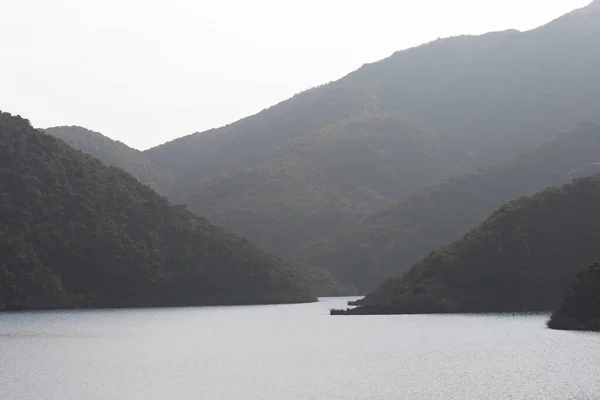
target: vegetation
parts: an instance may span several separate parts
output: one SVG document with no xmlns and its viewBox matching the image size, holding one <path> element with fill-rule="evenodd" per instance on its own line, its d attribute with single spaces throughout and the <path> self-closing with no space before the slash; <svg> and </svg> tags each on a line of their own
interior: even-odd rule
<svg viewBox="0 0 600 400">
<path fill-rule="evenodd" d="M 488 215 L 505 202 L 554 186 L 569 182 L 572 178 L 588 176 L 600 172 L 600 123 L 585 122 L 580 124 L 573 130 L 538 148 L 528 151 L 505 163 L 469 174 L 451 178 L 440 184 L 421 191 L 381 213 L 368 217 L 358 225 L 302 246 L 294 253 L 293 257 L 309 264 L 328 269 L 341 281 L 354 283 L 360 293 L 367 293 L 375 289 L 385 278 L 408 269 L 412 264 L 440 246 L 458 239 L 472 227 L 482 222 Z"/>
<path fill-rule="evenodd" d="M 129 147 L 125 144 L 111 139 L 99 133 L 77 126 L 61 126 L 45 129 L 44 132 L 62 140 L 72 147 L 100 160 L 106 165 L 119 167 L 129 173 L 141 182 L 148 185 L 162 195 L 169 195 L 175 183 L 175 177 L 174 173 L 164 168 L 155 165 L 140 151 Z"/>
<path fill-rule="evenodd" d="M 109 307 L 298 302 L 314 301 L 315 297 L 302 274 L 293 266 L 272 255 L 261 252 L 246 240 L 238 238 L 187 211 L 185 207 L 172 205 L 130 175 L 115 167 L 109 167 L 54 138 L 34 130 L 26 120 L 0 112 L 0 262 L 0 308 L 10 310 L 67 307 Z"/>
<path fill-rule="evenodd" d="M 375 314 L 511 312 L 542 311 L 557 309 L 573 275 L 581 265 L 589 264 L 597 257 L 600 241 L 600 175 L 586 178 L 581 178 L 561 187 L 548 189 L 535 195 L 510 202 L 502 206 L 483 223 L 452 244 L 441 248 L 415 264 L 406 273 L 388 279 L 374 292 L 361 301 L 359 307 L 344 312 L 352 314 Z"/>
<path fill-rule="evenodd" d="M 438 144 L 436 135 L 408 119 L 391 112 L 365 112 L 319 130 L 302 135 L 277 148 L 275 154 L 243 169 L 220 175 L 206 182 L 201 182 L 193 186 L 197 188 L 192 194 L 182 200 L 195 212 L 210 217 L 212 221 L 243 236 L 249 237 L 265 249 L 283 254 L 293 251 L 298 245 L 354 222 L 370 213 L 381 210 L 396 199 L 407 196 L 424 184 L 436 182 L 445 174 L 448 163 Z"/>
<path fill-rule="evenodd" d="M 308 90 L 257 114 L 220 128 L 187 136 L 143 152 L 153 163 L 176 173 L 176 185 L 167 195 L 240 235 L 246 236 L 268 249 L 287 256 L 297 247 L 333 233 L 399 201 L 416 190 L 439 182 L 452 172 L 463 173 L 501 163 L 528 149 L 538 146 L 583 120 L 597 118 L 600 107 L 600 54 L 596 51 L 600 32 L 598 7 L 591 6 L 567 15 L 540 28 L 525 32 L 509 31 L 477 36 L 462 36 L 439 40 L 394 54 L 384 60 L 366 65 L 337 81 Z M 368 266 L 392 261 L 357 257 L 356 261 Z M 480 211 L 473 223 L 481 221 L 493 208 Z M 405 128 L 408 120 L 416 126 L 408 136 Z M 431 242 L 426 242 L 418 255 L 431 250 Z M 400 262 L 408 265 L 415 259 L 411 256 Z M 372 289 L 377 279 L 373 279 L 364 286 Z M 516 195 L 529 194 L 539 185 Z M 491 207 L 511 198 L 505 197 Z"/>
<path fill-rule="evenodd" d="M 585 330 L 600 331 L 600 261 L 596 262 L 577 275 L 577 279 L 570 288 L 561 306 L 552 316 L 548 322 L 548 326 L 553 329 L 576 330 Z"/>
<path fill-rule="evenodd" d="M 153 165 L 143 153 L 131 148 L 120 142 L 115 141 L 98 133 L 79 127 L 57 127 L 46 129 L 45 133 L 61 139 L 73 147 L 98 159 L 108 166 L 118 166 L 131 174 L 143 183 L 147 184 L 155 190 L 159 188 L 164 192 L 169 192 L 174 182 L 174 174 Z M 356 290 L 352 284 L 340 284 L 333 277 L 330 272 L 295 262 L 300 272 L 318 296 L 351 295 L 355 294 Z M 248 235 L 242 230 L 242 234 Z"/>
</svg>

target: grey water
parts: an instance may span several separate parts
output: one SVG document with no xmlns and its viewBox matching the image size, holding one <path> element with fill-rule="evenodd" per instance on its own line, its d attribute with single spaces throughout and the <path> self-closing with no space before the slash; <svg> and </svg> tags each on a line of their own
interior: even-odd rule
<svg viewBox="0 0 600 400">
<path fill-rule="evenodd" d="M 155 399 L 194 400 L 263 400 L 304 399 L 309 400 L 496 399 L 600 399 L 600 338 L 599 334 L 553 331 L 545 327 L 546 315 L 329 316 L 329 307 L 344 307 L 349 298 L 327 298 L 312 304 L 259 306 L 17 313 L 0 314 L 0 400 L 151 400 Z"/>
</svg>

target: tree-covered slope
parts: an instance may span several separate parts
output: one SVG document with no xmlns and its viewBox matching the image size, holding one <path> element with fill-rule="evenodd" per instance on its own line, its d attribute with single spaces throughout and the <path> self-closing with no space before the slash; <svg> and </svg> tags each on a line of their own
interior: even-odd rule
<svg viewBox="0 0 600 400">
<path fill-rule="evenodd" d="M 587 330 L 600 331 L 600 262 L 596 262 L 577 275 L 576 280 L 570 288 L 560 308 L 553 314 L 548 322 L 548 326 L 553 329 L 574 330 Z"/>
<path fill-rule="evenodd" d="M 483 166 L 502 161 L 522 151 L 524 147 L 532 147 L 583 120 L 600 117 L 600 98 L 596 95 L 600 90 L 600 8 L 596 2 L 586 7 L 572 12 L 536 29 L 524 32 L 512 31 L 498 32 L 477 36 L 460 36 L 439 40 L 408 50 L 398 52 L 385 60 L 367 65 L 341 80 L 344 85 L 368 85 L 377 87 L 380 107 L 396 109 L 439 132 L 442 146 L 454 149 L 462 149 L 475 153 L 469 161 L 470 167 Z"/>
<path fill-rule="evenodd" d="M 359 292 L 366 293 L 374 289 L 384 278 L 408 269 L 412 264 L 440 246 L 458 239 L 472 227 L 482 222 L 488 215 L 505 202 L 554 186 L 569 182 L 572 178 L 588 176 L 600 172 L 600 123 L 585 122 L 580 124 L 572 131 L 564 134 L 538 148 L 528 151 L 505 163 L 469 174 L 450 178 L 444 182 L 421 191 L 383 212 L 370 216 L 359 224 L 341 232 L 301 246 L 294 254 L 295 259 L 330 270 L 339 281 L 356 283 Z"/>
<path fill-rule="evenodd" d="M 377 313 L 442 313 L 547 311 L 557 309 L 575 273 L 579 271 L 581 265 L 586 265 L 597 259 L 600 248 L 600 174 L 592 177 L 576 179 L 571 183 L 510 202 L 502 206 L 484 222 L 457 241 L 434 252 L 415 264 L 404 274 L 388 279 L 374 292 L 361 301 L 362 306 L 348 312 L 352 314 Z"/>
<path fill-rule="evenodd" d="M 75 148 L 98 159 L 108 166 L 118 166 L 135 177 L 141 182 L 148 185 L 162 194 L 170 195 L 176 178 L 173 173 L 152 164 L 142 152 L 131 148 L 120 142 L 112 140 L 99 133 L 79 127 L 57 127 L 46 129 L 44 132 L 60 139 Z M 355 287 L 351 284 L 341 284 L 334 279 L 330 272 L 317 268 L 307 266 L 294 261 L 294 264 L 318 296 L 345 295 L 355 295 Z"/>
<path fill-rule="evenodd" d="M 442 146 L 466 154 L 471 151 L 470 167 L 503 161 L 521 152 L 524 147 L 533 147 L 583 120 L 599 117 L 600 99 L 596 94 L 600 91 L 600 7 L 594 5 L 572 12 L 541 27 L 527 32 L 512 31 L 498 32 L 477 36 L 461 36 L 437 40 L 414 48 L 398 52 L 383 60 L 365 65 L 341 79 L 306 91 L 254 115 L 220 128 L 194 134 L 169 142 L 145 152 L 155 163 L 196 178 L 244 166 L 267 155 L 273 146 L 277 146 L 307 132 L 322 128 L 364 110 L 393 110 L 431 128 L 439 134 Z"/>
<path fill-rule="evenodd" d="M 106 165 L 119 167 L 129 173 L 141 182 L 148 185 L 162 195 L 168 195 L 175 184 L 175 174 L 167 169 L 154 165 L 141 151 L 131 148 L 120 141 L 115 141 L 99 133 L 77 126 L 61 126 L 45 129 L 44 132 L 62 140 L 72 147 L 100 160 Z"/>
<path fill-rule="evenodd" d="M 439 147 L 436 134 L 406 118 L 392 112 L 371 111 L 358 114 L 322 129 L 306 133 L 278 147 L 273 155 L 240 169 L 219 175 L 205 182 L 198 182 L 195 186 L 199 188 L 182 200 L 194 210 L 237 234 L 250 238 L 262 247 L 283 254 L 294 250 L 299 244 L 331 232 L 390 205 L 394 200 L 408 195 L 425 185 L 438 181 L 446 173 L 450 158 Z"/>
<path fill-rule="evenodd" d="M 58 139 L 38 132 L 24 119 L 0 113 L 0 306 L 4 309 L 22 309 L 68 307 L 106 307 L 295 302 L 316 300 L 304 278 L 295 268 L 272 255 L 264 253 L 248 242 L 232 235 L 178 206 L 173 206 L 146 186 L 118 168 L 105 166 L 99 161 L 71 148 Z"/>
<path fill-rule="evenodd" d="M 154 163 L 177 173 L 177 182 L 169 195 L 178 202 L 183 202 L 228 228 L 277 252 L 284 252 L 332 232 L 349 221 L 355 221 L 393 201 L 400 201 L 407 193 L 434 183 L 435 179 L 422 161 L 430 158 L 409 157 L 401 164 L 370 148 L 367 142 L 358 143 L 354 133 L 344 134 L 348 120 L 363 115 L 386 113 L 405 116 L 436 136 L 435 142 L 443 158 L 444 178 L 452 172 L 462 173 L 504 162 L 525 150 L 538 146 L 583 120 L 599 118 L 600 111 L 600 11 L 595 4 L 527 32 L 509 31 L 476 36 L 461 36 L 439 40 L 397 53 L 381 61 L 366 65 L 337 81 L 308 90 L 252 116 L 220 128 L 184 137 L 143 152 Z M 336 139 L 326 143 L 313 133 L 332 130 Z M 400 140 L 389 139 L 391 148 L 406 145 L 399 130 Z M 365 132 L 375 133 L 376 127 L 365 127 Z M 403 179 L 408 182 L 403 188 L 398 185 Z M 265 216 L 269 221 L 257 225 Z M 301 143 L 301 151 L 294 150 Z"/>
</svg>

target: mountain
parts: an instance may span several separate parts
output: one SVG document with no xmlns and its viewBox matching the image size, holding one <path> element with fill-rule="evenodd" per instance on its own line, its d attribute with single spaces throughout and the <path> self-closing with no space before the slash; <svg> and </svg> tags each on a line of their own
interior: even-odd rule
<svg viewBox="0 0 600 400">
<path fill-rule="evenodd" d="M 381 61 L 365 65 L 339 80 L 306 91 L 256 114 L 226 126 L 180 138 L 143 152 L 153 163 L 176 173 L 177 182 L 168 196 L 208 216 L 237 234 L 244 235 L 273 251 L 285 253 L 309 240 L 315 240 L 407 196 L 412 191 L 441 181 L 452 173 L 460 174 L 503 162 L 526 150 L 540 145 L 582 121 L 600 117 L 600 9 L 595 4 L 568 14 L 539 28 L 526 32 L 508 31 L 476 36 L 460 36 L 439 40 L 396 53 Z M 378 133 L 379 117 L 373 119 L 375 126 L 369 126 L 369 115 L 392 115 L 405 118 L 418 127 L 422 137 L 407 142 L 403 126 L 383 132 L 390 144 L 383 151 L 402 154 L 402 145 L 415 148 L 426 139 L 439 156 L 410 157 L 415 166 L 383 156 L 366 138 Z M 358 138 L 348 121 L 364 120 L 362 139 Z M 327 142 L 323 136 L 326 132 L 336 138 Z M 402 189 L 398 183 L 409 181 Z M 394 141 L 394 131 L 401 137 Z"/>
<path fill-rule="evenodd" d="M 378 97 L 381 107 L 396 109 L 439 132 L 442 146 L 454 149 L 463 149 L 475 154 L 469 161 L 471 167 L 484 166 L 502 161 L 521 152 L 523 148 L 535 146 L 583 120 L 600 117 L 600 100 L 596 95 L 600 89 L 600 51 L 598 45 L 600 38 L 600 7 L 593 3 L 587 7 L 572 12 L 536 29 L 524 32 L 510 31 L 489 33 L 481 36 L 459 36 L 435 41 L 409 50 L 397 52 L 387 59 L 367 65 L 343 78 L 341 84 L 348 86 L 370 85 L 379 88 Z"/>
<path fill-rule="evenodd" d="M 175 206 L 119 168 L 105 166 L 101 162 L 67 146 L 64 142 L 33 129 L 27 120 L 0 112 L 0 259 L 0 308 L 10 310 L 23 309 L 90 307 L 169 306 L 189 305 L 300 302 L 316 300 L 301 273 L 277 257 L 260 251 L 253 245 L 194 215 L 181 206 Z"/>
<path fill-rule="evenodd" d="M 395 199 L 405 197 L 426 184 L 436 182 L 445 174 L 448 164 L 446 155 L 439 149 L 437 134 L 396 113 L 379 111 L 362 113 L 316 131 L 306 133 L 278 147 L 274 154 L 242 169 L 219 175 L 205 182 L 198 182 L 193 186 L 198 188 L 183 200 L 193 211 L 209 217 L 215 223 L 251 239 L 264 248 L 282 254 L 292 251 L 301 243 L 331 232 L 390 205 Z"/>
<path fill-rule="evenodd" d="M 558 308 L 574 274 L 579 271 L 581 265 L 586 265 L 597 259 L 600 248 L 600 174 L 591 177 L 576 179 L 571 183 L 510 202 L 502 206 L 485 221 L 457 241 L 434 252 L 415 264 L 406 273 L 388 279 L 375 291 L 359 302 L 360 307 L 340 313 L 358 314 L 467 313 L 545 311 Z"/>
<path fill-rule="evenodd" d="M 140 151 L 130 148 L 122 143 L 111 139 L 99 133 L 91 131 L 81 127 L 58 127 L 47 129 L 43 132 L 58 138 L 75 148 L 98 159 L 108 166 L 118 166 L 155 190 L 169 193 L 175 181 L 175 175 L 171 172 L 155 166 Z M 357 289 L 351 284 L 341 284 L 334 279 L 330 272 L 300 263 L 288 260 L 301 274 L 318 296 L 354 295 Z"/>
<path fill-rule="evenodd" d="M 119 167 L 129 173 L 141 182 L 148 185 L 161 194 L 166 195 L 171 191 L 175 182 L 175 177 L 174 173 L 165 168 L 156 166 L 140 151 L 129 147 L 121 142 L 113 140 L 99 133 L 77 126 L 61 126 L 45 129 L 44 132 L 62 140 L 72 147 L 100 160 L 106 165 Z"/>
<path fill-rule="evenodd" d="M 548 322 L 548 326 L 553 329 L 578 330 L 587 330 L 600 331 L 600 262 L 596 262 L 577 275 L 577 279 L 570 288 L 560 308 L 553 314 Z"/>
<path fill-rule="evenodd" d="M 440 246 L 458 239 L 472 227 L 482 222 L 488 215 L 505 202 L 550 187 L 567 183 L 573 178 L 588 176 L 600 172 L 600 123 L 586 122 L 579 124 L 576 128 L 539 147 L 524 153 L 507 162 L 472 173 L 448 179 L 442 183 L 420 191 L 385 211 L 368 217 L 358 225 L 302 246 L 294 253 L 294 258 L 310 264 L 330 270 L 339 281 L 356 283 L 359 292 L 366 293 L 375 289 L 377 285 L 387 277 L 408 269 L 412 264 Z"/>
</svg>

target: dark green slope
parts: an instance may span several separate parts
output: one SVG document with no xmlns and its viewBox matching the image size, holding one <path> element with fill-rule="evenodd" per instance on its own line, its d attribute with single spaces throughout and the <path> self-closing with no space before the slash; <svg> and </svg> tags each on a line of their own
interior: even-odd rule
<svg viewBox="0 0 600 400">
<path fill-rule="evenodd" d="M 553 314 L 548 322 L 548 326 L 553 329 L 574 330 L 587 330 L 600 331 L 600 262 L 596 262 L 577 275 L 576 280 L 570 288 L 560 308 Z"/>
<path fill-rule="evenodd" d="M 141 182 L 148 185 L 162 195 L 168 195 L 172 189 L 175 182 L 175 175 L 170 171 L 166 169 L 155 165 L 140 151 L 129 147 L 121 142 L 113 140 L 99 133 L 77 126 L 61 126 L 45 129 L 44 132 L 62 140 L 72 147 L 100 160 L 106 165 L 119 167 L 129 173 Z"/>
<path fill-rule="evenodd" d="M 61 139 L 71 146 L 98 159 L 108 166 L 118 166 L 135 177 L 143 183 L 147 184 L 160 193 L 170 193 L 174 183 L 174 173 L 153 165 L 142 152 L 131 148 L 120 142 L 112 140 L 99 133 L 79 127 L 57 127 L 46 129 L 45 133 Z M 346 295 L 351 295 L 355 293 L 355 288 L 351 285 L 338 283 L 328 271 L 295 263 L 304 278 L 319 296 Z"/>
<path fill-rule="evenodd" d="M 600 172 L 600 123 L 585 122 L 580 124 L 573 130 L 540 147 L 524 153 L 508 162 L 470 174 L 452 178 L 438 185 L 430 187 L 397 204 L 384 212 L 368 217 L 357 226 L 300 247 L 294 254 L 294 258 L 310 264 L 329 269 L 340 281 L 356 283 L 359 292 L 366 293 L 374 289 L 383 279 L 407 269 L 415 262 L 440 246 L 458 239 L 472 227 L 482 222 L 488 215 L 505 202 L 554 186 L 569 182 L 572 178 L 588 176 Z"/>
<path fill-rule="evenodd" d="M 452 244 L 430 254 L 404 274 L 388 279 L 375 291 L 360 302 L 363 306 L 348 312 L 352 314 L 379 313 L 443 313 L 547 311 L 557 309 L 574 275 L 581 267 L 597 259 L 600 248 L 600 175 L 581 179 L 560 187 L 548 189 L 537 194 L 507 203 L 494 213 L 483 223 Z"/>
<path fill-rule="evenodd" d="M 36 131 L 23 118 L 0 113 L 0 307 L 4 309 L 22 309 L 74 307 L 178 306 L 183 305 L 300 302 L 316 300 L 305 280 L 298 271 L 275 256 L 261 252 L 251 244 L 228 233 L 178 206 L 173 206 L 146 186 L 118 168 L 104 166 L 101 162 L 71 148 L 59 140 Z"/>
<path fill-rule="evenodd" d="M 182 200 L 192 209 L 237 234 L 250 238 L 265 249 L 283 254 L 294 250 L 299 244 L 331 232 L 390 205 L 395 199 L 405 197 L 426 184 L 436 182 L 446 173 L 450 158 L 439 147 L 436 134 L 393 112 L 372 111 L 358 114 L 322 129 L 304 134 L 278 147 L 274 155 L 242 169 L 220 175 L 206 182 L 200 182 L 193 186 L 200 188 Z"/>
</svg>

